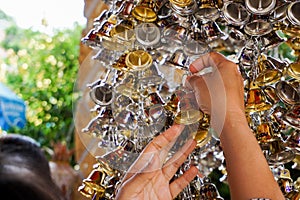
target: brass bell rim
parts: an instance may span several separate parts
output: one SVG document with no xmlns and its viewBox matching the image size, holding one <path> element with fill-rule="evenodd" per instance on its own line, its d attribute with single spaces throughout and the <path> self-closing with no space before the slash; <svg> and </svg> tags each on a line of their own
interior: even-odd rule
<svg viewBox="0 0 300 200">
<path fill-rule="evenodd" d="M 192 109 L 187 109 L 189 110 L 180 111 L 175 115 L 174 122 L 177 124 L 183 124 L 187 125 L 194 124 L 198 122 L 203 118 L 204 114 L 200 110 Z M 186 119 L 186 116 L 190 118 Z"/>
<path fill-rule="evenodd" d="M 259 86 L 263 86 L 272 84 L 276 82 L 281 79 L 282 75 L 283 74 L 279 71 L 274 69 L 269 69 L 271 70 L 266 70 L 263 72 L 259 73 L 257 78 L 255 79 L 255 83 Z"/>
<path fill-rule="evenodd" d="M 172 4 L 178 6 L 178 7 L 182 7 L 182 8 L 190 6 L 193 2 L 194 3 L 196 2 L 193 0 L 169 0 L 169 1 L 172 7 Z"/>
<path fill-rule="evenodd" d="M 140 21 L 149 23 L 150 22 L 155 22 L 157 19 L 156 11 L 155 13 L 154 10 L 148 7 L 140 5 L 141 6 L 137 6 L 134 8 L 133 9 L 131 13 L 134 18 Z M 149 15 L 151 16 L 146 16 Z"/>
<path fill-rule="evenodd" d="M 283 150 L 283 151 L 273 154 L 268 155 L 267 158 L 268 163 L 272 165 L 280 165 L 285 164 L 290 162 L 295 158 L 295 154 L 292 150 L 286 149 Z"/>
<path fill-rule="evenodd" d="M 300 80 L 300 62 L 293 62 L 295 63 L 291 63 L 287 68 L 286 73 L 293 78 Z"/>
<path fill-rule="evenodd" d="M 104 187 L 99 185 L 99 184 L 91 182 L 93 181 L 89 179 L 84 179 L 82 182 L 88 187 L 89 187 L 98 192 L 103 192 L 103 193 L 105 192 L 105 188 Z"/>
<path fill-rule="evenodd" d="M 259 104 L 252 104 L 254 105 L 248 104 L 246 104 L 246 113 L 256 112 L 265 111 L 271 109 L 272 105 L 268 102 L 263 102 Z"/>
<path fill-rule="evenodd" d="M 136 50 L 128 53 L 125 58 L 125 63 L 129 68 L 130 69 L 134 71 L 138 71 L 143 70 L 151 66 L 153 61 L 152 56 L 147 52 L 143 50 Z"/>
</svg>

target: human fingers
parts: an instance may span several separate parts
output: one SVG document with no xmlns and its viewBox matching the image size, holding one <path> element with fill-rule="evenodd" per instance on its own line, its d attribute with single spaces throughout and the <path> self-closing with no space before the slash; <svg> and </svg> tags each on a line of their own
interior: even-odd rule
<svg viewBox="0 0 300 200">
<path fill-rule="evenodd" d="M 200 57 L 193 62 L 192 62 L 190 66 L 190 70 L 192 73 L 196 73 L 206 68 L 211 67 L 218 67 L 223 62 L 228 60 L 221 54 L 216 52 L 210 52 Z"/>
<path fill-rule="evenodd" d="M 191 139 L 177 152 L 176 152 L 174 156 L 167 161 L 163 168 L 163 172 L 165 176 L 166 176 L 168 180 L 171 180 L 174 175 L 178 169 L 183 163 L 191 152 L 193 151 L 196 146 L 196 141 Z"/>
<path fill-rule="evenodd" d="M 194 166 L 191 167 L 191 168 L 187 170 L 184 174 L 175 180 L 170 184 L 170 190 L 172 198 L 174 198 L 190 183 L 196 176 L 199 172 L 197 168 Z"/>
<path fill-rule="evenodd" d="M 150 163 L 149 161 L 151 161 L 155 157 L 157 160 L 157 156 L 163 150 L 166 151 L 170 149 L 172 145 L 174 140 L 179 136 L 185 126 L 181 125 L 175 124 L 167 130 L 158 136 L 156 137 L 148 144 L 134 163 L 130 168 L 126 174 L 123 180 L 127 180 L 128 179 L 136 173 L 141 171 L 141 169 L 145 169 Z M 162 163 L 156 163 L 157 165 L 151 167 L 161 168 L 163 163 L 161 161 L 161 158 L 158 158 L 158 160 Z M 164 148 L 167 148 L 167 150 L 164 150 Z"/>
</svg>

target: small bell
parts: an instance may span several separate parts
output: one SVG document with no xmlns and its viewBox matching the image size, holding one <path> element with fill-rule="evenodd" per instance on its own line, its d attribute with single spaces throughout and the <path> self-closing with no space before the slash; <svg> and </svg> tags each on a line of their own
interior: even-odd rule
<svg viewBox="0 0 300 200">
<path fill-rule="evenodd" d="M 290 110 L 289 110 L 284 114 L 283 118 L 284 122 L 285 122 L 289 125 L 296 128 L 297 129 L 299 129 L 300 127 L 300 105 L 296 105 L 292 107 L 291 106 Z"/>
<path fill-rule="evenodd" d="M 200 199 L 203 200 L 223 200 L 223 199 L 220 195 L 216 187 L 213 183 L 211 183 L 210 179 L 207 177 L 206 176 L 203 180 L 204 183 L 203 184 L 200 189 Z"/>
<path fill-rule="evenodd" d="M 256 112 L 268 110 L 270 109 L 272 105 L 268 102 L 267 103 L 266 98 L 262 91 L 258 86 L 253 83 L 250 83 L 250 87 L 248 92 L 247 94 L 246 103 L 245 107 L 247 112 Z"/>
<path fill-rule="evenodd" d="M 224 4 L 223 12 L 225 20 L 230 24 L 234 26 L 241 27 L 243 26 L 249 21 L 250 15 L 247 11 L 243 4 L 229 1 Z"/>
<path fill-rule="evenodd" d="M 219 26 L 216 22 L 213 21 L 209 21 L 201 25 L 201 30 L 203 35 L 202 37 L 209 42 L 212 42 L 218 39 L 225 37 L 227 35 L 223 32 L 222 32 Z"/>
<path fill-rule="evenodd" d="M 289 149 L 286 148 L 284 143 L 280 138 L 275 136 L 273 141 L 272 141 L 268 143 L 269 147 L 268 152 L 266 156 L 266 160 L 267 159 L 269 164 L 274 165 L 280 165 L 285 164 L 291 161 L 295 158 L 295 155 L 293 151 Z"/>
<path fill-rule="evenodd" d="M 300 95 L 296 89 L 289 83 L 285 81 L 281 81 L 277 83 L 275 87 L 276 89 L 276 93 L 280 100 L 289 105 L 295 105 L 300 103 Z"/>
<path fill-rule="evenodd" d="M 287 147 L 295 151 L 296 154 L 300 155 L 300 130 L 296 130 L 298 129 L 294 130 L 293 131 L 290 136 L 289 136 L 285 142 L 286 142 Z"/>
<path fill-rule="evenodd" d="M 300 2 L 298 1 L 297 1 L 290 3 L 290 4 L 287 10 L 287 15 L 288 19 L 293 25 L 300 26 L 300 17 L 299 13 L 300 7 Z"/>
<path fill-rule="evenodd" d="M 219 6 L 223 7 L 222 6 L 222 5 L 217 4 L 217 2 L 213 0 L 200 0 L 200 7 L 198 8 L 196 13 L 194 14 L 197 19 L 203 21 L 213 21 L 217 19 L 220 15 L 218 9 Z"/>
<path fill-rule="evenodd" d="M 245 33 L 249 35 L 250 36 L 262 36 L 267 34 L 271 32 L 272 31 L 272 27 L 271 23 L 265 20 L 261 19 L 257 19 L 252 21 L 251 21 L 246 24 L 244 28 Z"/>
<path fill-rule="evenodd" d="M 274 67 L 272 63 L 269 60 L 265 59 L 259 59 L 257 67 L 257 76 L 255 80 L 255 82 L 258 86 L 262 86 L 269 85 L 281 79 L 282 73 Z"/>
<path fill-rule="evenodd" d="M 156 13 L 154 10 L 154 4 L 153 0 L 141 0 L 133 9 L 131 13 L 134 18 L 142 22 L 152 22 L 156 21 L 157 17 Z"/>
</svg>

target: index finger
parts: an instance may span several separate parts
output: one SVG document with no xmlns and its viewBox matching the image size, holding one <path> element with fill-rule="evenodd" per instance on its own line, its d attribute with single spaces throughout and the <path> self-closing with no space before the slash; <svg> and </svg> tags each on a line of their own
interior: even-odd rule
<svg viewBox="0 0 300 200">
<path fill-rule="evenodd" d="M 210 52 L 200 57 L 193 62 L 192 62 L 190 66 L 190 70 L 192 73 L 196 73 L 200 71 L 206 69 L 204 68 L 214 67 L 212 68 L 220 66 L 220 63 L 227 60 L 222 54 L 215 52 Z"/>
<path fill-rule="evenodd" d="M 134 174 L 139 173 L 144 169 L 146 169 L 148 165 L 155 163 L 158 166 L 153 166 L 150 168 L 157 167 L 155 168 L 159 169 L 162 167 L 163 163 L 157 162 L 153 162 L 152 159 L 156 159 L 152 156 L 155 155 L 152 153 L 156 153 L 160 151 L 165 148 L 169 150 L 171 147 L 171 145 L 174 141 L 180 134 L 182 131 L 184 127 L 184 125 L 175 124 L 167 130 L 156 137 L 148 144 L 130 168 L 124 178 L 123 181 L 127 180 L 134 175 Z"/>
</svg>

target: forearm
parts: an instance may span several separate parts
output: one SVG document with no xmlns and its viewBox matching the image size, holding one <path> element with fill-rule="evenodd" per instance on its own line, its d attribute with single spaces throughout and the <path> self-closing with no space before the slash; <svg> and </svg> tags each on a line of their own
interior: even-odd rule
<svg viewBox="0 0 300 200">
<path fill-rule="evenodd" d="M 220 138 L 226 161 L 226 166 L 228 174 L 228 180 L 230 187 L 231 195 L 232 199 L 239 199 L 237 200 L 256 198 L 268 198 L 274 200 L 284 199 L 277 183 L 274 178 L 272 173 L 256 139 L 253 134 L 246 121 L 242 122 L 239 118 L 239 124 L 235 124 L 231 122 L 226 122 Z"/>
</svg>

